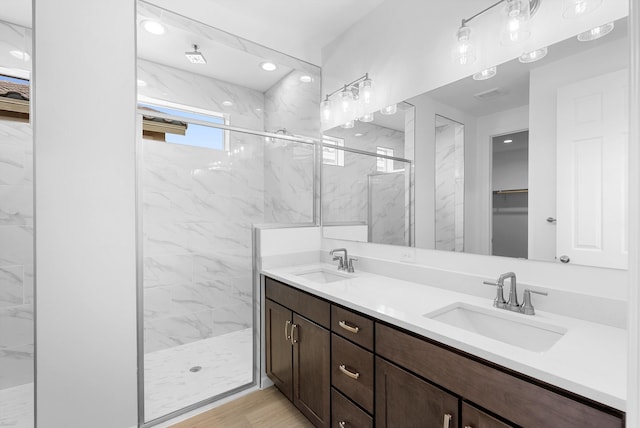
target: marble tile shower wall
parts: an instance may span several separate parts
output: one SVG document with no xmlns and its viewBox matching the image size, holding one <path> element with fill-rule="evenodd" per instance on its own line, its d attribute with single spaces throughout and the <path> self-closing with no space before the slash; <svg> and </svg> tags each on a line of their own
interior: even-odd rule
<svg viewBox="0 0 640 428">
<path fill-rule="evenodd" d="M 250 327 L 253 316 L 251 224 L 264 222 L 264 141 L 261 137 L 232 132 L 229 136 L 229 151 L 183 146 L 148 140 L 143 140 L 142 170 L 143 220 L 144 334 L 145 352 L 151 352 Z M 142 95 L 229 114 L 230 125 L 262 130 L 263 93 L 144 61 L 139 61 L 139 74 L 149 85 L 141 90 Z M 222 100 L 232 100 L 233 107 L 222 107 Z"/>
<path fill-rule="evenodd" d="M 435 208 L 435 223 L 436 249 L 448 251 L 463 251 L 464 183 L 464 127 L 453 125 L 436 128 L 435 150 L 436 164 L 435 179 L 436 183 Z"/>
<path fill-rule="evenodd" d="M 313 223 L 314 146 L 277 140 L 265 144 L 265 221 L 275 223 Z M 320 95 L 319 76 L 312 76 L 312 81 L 307 83 L 301 82 L 300 77 L 309 73 L 294 70 L 265 92 L 265 130 L 272 132 L 283 129 L 289 134 L 319 138 L 320 134 L 319 103 Z"/>
<path fill-rule="evenodd" d="M 33 381 L 33 364 L 34 342 L 33 319 L 33 153 L 32 132 L 30 124 L 12 121 L 0 120 L 0 389 L 12 387 Z"/>
</svg>

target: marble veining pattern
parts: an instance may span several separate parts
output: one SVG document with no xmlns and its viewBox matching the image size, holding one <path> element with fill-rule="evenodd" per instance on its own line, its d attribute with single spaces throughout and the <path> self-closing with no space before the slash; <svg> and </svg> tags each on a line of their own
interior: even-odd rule
<svg viewBox="0 0 640 428">
<path fill-rule="evenodd" d="M 33 428 L 34 335 L 33 304 L 33 154 L 32 129 L 29 123 L 5 120 L 0 120 L 0 426 L 28 428 Z M 0 22 L 0 34 L 9 38 L 8 31 L 15 35 L 25 34 Z"/>
<path fill-rule="evenodd" d="M 371 175 L 369 183 L 369 192 L 370 198 L 369 205 L 369 241 L 380 244 L 403 245 L 409 245 L 409 227 L 406 215 L 408 211 L 408 203 L 406 186 L 408 182 L 405 171 L 393 173 Z"/>
<path fill-rule="evenodd" d="M 205 340 L 146 354 L 144 358 L 145 386 L 145 420 L 149 421 L 173 411 L 210 398 L 235 388 L 251 383 L 253 379 L 253 332 L 251 327 Z M 189 369 L 195 366 L 201 367 L 201 371 L 191 372 Z"/>
<path fill-rule="evenodd" d="M 463 251 L 464 171 L 464 127 L 458 124 L 451 123 L 436 127 L 435 152 L 435 223 L 436 249 L 448 251 Z"/>
</svg>

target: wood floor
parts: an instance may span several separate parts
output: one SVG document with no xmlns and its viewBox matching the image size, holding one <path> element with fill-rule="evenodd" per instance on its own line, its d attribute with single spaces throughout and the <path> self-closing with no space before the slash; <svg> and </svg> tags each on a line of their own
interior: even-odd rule
<svg viewBox="0 0 640 428">
<path fill-rule="evenodd" d="M 172 426 L 171 428 L 246 428 L 250 427 L 263 428 L 313 428 L 312 424 L 273 386 L 264 390 L 257 391 L 214 409 Z"/>
</svg>

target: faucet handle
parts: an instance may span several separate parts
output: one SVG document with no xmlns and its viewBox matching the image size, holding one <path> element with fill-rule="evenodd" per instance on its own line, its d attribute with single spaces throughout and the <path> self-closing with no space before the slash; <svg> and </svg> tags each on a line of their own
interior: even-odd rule
<svg viewBox="0 0 640 428">
<path fill-rule="evenodd" d="M 521 306 L 523 313 L 527 315 L 535 315 L 535 310 L 531 302 L 531 293 L 547 296 L 549 294 L 546 292 L 542 292 L 529 289 L 524 290 L 523 302 Z"/>
<path fill-rule="evenodd" d="M 497 287 L 496 296 L 494 300 L 493 306 L 499 308 L 505 308 L 505 307 L 507 303 L 505 299 L 504 300 L 503 289 L 503 284 L 499 282 L 495 282 L 483 281 L 483 284 L 489 285 Z"/>
<path fill-rule="evenodd" d="M 345 268 L 345 266 L 344 261 L 342 256 L 334 256 L 333 259 L 333 261 L 339 261 L 338 266 L 338 270 L 344 270 Z"/>
<path fill-rule="evenodd" d="M 348 259 L 348 265 L 347 270 L 350 274 L 351 273 L 355 272 L 353 265 L 353 261 L 358 261 L 358 259 L 354 257 L 352 257 Z"/>
</svg>

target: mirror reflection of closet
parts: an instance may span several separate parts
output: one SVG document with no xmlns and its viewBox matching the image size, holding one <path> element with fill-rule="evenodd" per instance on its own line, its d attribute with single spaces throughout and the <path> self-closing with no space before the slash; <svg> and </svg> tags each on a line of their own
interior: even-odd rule
<svg viewBox="0 0 640 428">
<path fill-rule="evenodd" d="M 492 255 L 522 258 L 528 258 L 528 130 L 492 137 Z"/>
</svg>

